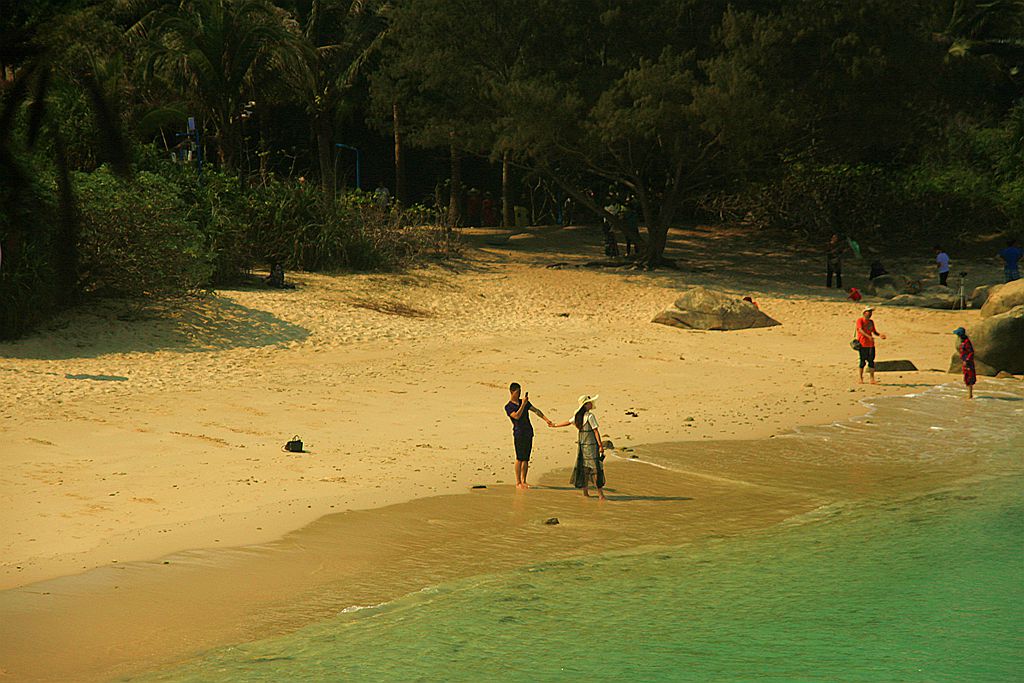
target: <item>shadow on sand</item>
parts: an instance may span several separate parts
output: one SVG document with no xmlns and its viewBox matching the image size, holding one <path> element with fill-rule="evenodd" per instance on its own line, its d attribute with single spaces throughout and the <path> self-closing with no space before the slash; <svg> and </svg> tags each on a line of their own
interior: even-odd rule
<svg viewBox="0 0 1024 683">
<path fill-rule="evenodd" d="M 149 309 L 140 315 L 126 315 L 124 303 L 106 302 L 66 312 L 51 325 L 23 339 L 0 344 L 0 358 L 48 360 L 62 360 L 97 357 L 109 354 L 172 351 L 187 353 L 223 350 L 235 348 L 258 348 L 306 340 L 309 336 L 309 330 L 281 319 L 268 312 L 250 308 L 216 295 L 188 302 L 184 305 Z"/>
</svg>

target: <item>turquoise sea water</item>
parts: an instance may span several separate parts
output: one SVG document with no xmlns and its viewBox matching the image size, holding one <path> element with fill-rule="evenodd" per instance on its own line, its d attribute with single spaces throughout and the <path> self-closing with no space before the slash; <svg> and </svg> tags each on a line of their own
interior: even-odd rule
<svg viewBox="0 0 1024 683">
<path fill-rule="evenodd" d="M 554 562 L 431 588 L 384 605 L 351 611 L 284 637 L 215 650 L 181 667 L 144 678 L 155 681 L 221 681 L 458 680 L 543 681 L 547 680 L 992 681 L 1024 681 L 1024 440 L 1019 422 L 1004 424 L 1006 439 L 983 439 L 985 452 L 971 455 L 990 463 L 969 479 L 927 494 L 835 505 L 762 532 L 649 552 Z M 1002 419 L 1021 415 L 1020 403 L 1005 404 Z"/>
</svg>

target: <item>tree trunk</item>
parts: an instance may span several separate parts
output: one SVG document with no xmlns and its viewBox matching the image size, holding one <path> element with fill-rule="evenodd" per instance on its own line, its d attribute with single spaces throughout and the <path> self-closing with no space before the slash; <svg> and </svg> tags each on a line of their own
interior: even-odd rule
<svg viewBox="0 0 1024 683">
<path fill-rule="evenodd" d="M 462 217 L 461 212 L 461 155 L 454 142 L 455 137 L 453 132 L 450 136 L 451 142 L 450 148 L 451 168 L 449 206 L 449 223 L 453 226 L 459 225 Z"/>
<path fill-rule="evenodd" d="M 402 144 L 402 137 L 400 125 L 400 114 L 397 102 L 392 107 L 393 119 L 394 153 L 394 167 L 395 177 L 394 196 L 399 205 L 404 205 L 406 201 L 405 190 L 405 161 Z"/>
<path fill-rule="evenodd" d="M 650 270 L 662 267 L 677 268 L 676 263 L 664 257 L 664 253 L 667 243 L 668 226 L 661 219 L 647 225 L 648 240 L 645 251 L 639 262 L 645 269 Z"/>
<path fill-rule="evenodd" d="M 259 172 L 261 183 L 265 185 L 268 179 L 269 173 L 269 160 L 270 156 L 269 141 L 269 128 L 267 118 L 267 112 L 262 109 L 257 113 L 258 128 L 259 130 Z"/>
<path fill-rule="evenodd" d="M 321 187 L 329 199 L 333 199 L 335 195 L 336 183 L 334 168 L 334 152 L 332 140 L 332 132 L 330 123 L 326 117 L 318 117 L 315 126 L 320 172 Z"/>
<path fill-rule="evenodd" d="M 513 209 L 510 196 L 510 166 L 509 153 L 504 151 L 502 157 L 502 226 L 507 228 L 513 225 Z"/>
</svg>

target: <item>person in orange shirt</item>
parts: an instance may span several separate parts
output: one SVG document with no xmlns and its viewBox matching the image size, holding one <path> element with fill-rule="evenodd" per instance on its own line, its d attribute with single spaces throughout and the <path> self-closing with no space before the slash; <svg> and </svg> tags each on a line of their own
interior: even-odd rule
<svg viewBox="0 0 1024 683">
<path fill-rule="evenodd" d="M 860 357 L 859 366 L 859 383 L 863 384 L 864 366 L 868 366 L 871 384 L 877 384 L 875 377 L 875 348 L 874 335 L 886 340 L 886 335 L 879 332 L 876 328 L 872 317 L 874 309 L 870 306 L 864 309 L 862 317 L 856 321 L 856 336 L 860 346 L 859 353 Z"/>
</svg>

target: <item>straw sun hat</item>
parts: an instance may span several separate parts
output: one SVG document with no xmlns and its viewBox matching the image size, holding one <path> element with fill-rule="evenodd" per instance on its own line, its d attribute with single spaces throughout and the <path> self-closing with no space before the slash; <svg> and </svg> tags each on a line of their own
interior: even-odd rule
<svg viewBox="0 0 1024 683">
<path fill-rule="evenodd" d="M 600 397 L 597 395 L 592 396 L 588 394 L 584 394 L 579 396 L 578 401 L 579 406 L 582 407 L 585 403 L 590 402 L 593 404 Z"/>
</svg>

